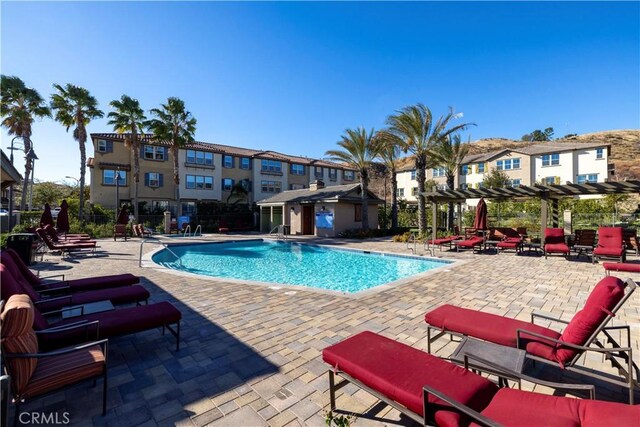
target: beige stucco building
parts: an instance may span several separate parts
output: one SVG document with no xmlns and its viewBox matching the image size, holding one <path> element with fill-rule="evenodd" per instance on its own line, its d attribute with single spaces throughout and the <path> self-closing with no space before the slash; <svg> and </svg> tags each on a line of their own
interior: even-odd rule
<svg viewBox="0 0 640 427">
<path fill-rule="evenodd" d="M 362 200 L 360 184 L 350 184 L 325 187 L 323 181 L 316 181 L 307 189 L 285 191 L 279 194 L 258 202 L 261 218 L 261 231 L 268 232 L 280 225 L 288 226 L 288 233 L 296 235 L 313 235 L 321 237 L 334 237 L 347 230 L 358 229 L 362 228 Z M 368 197 L 368 214 L 369 228 L 378 229 L 378 205 L 385 202 L 369 192 Z"/>
</svg>

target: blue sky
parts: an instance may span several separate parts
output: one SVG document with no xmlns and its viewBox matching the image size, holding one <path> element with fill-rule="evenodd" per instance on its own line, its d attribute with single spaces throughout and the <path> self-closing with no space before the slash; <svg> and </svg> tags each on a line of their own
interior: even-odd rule
<svg viewBox="0 0 640 427">
<path fill-rule="evenodd" d="M 465 114 L 462 120 L 478 124 L 467 133 L 472 140 L 488 137 L 518 138 L 533 130 L 554 126 L 557 136 L 613 129 L 640 128 L 640 2 L 539 2 L 326 3 L 108 2 L 1 2 L 1 73 L 18 76 L 48 99 L 53 83 L 72 83 L 88 88 L 108 113 L 110 101 L 126 94 L 139 99 L 145 110 L 156 107 L 170 96 L 180 96 L 198 121 L 196 136 L 197 140 L 318 157 L 334 147 L 346 127 L 382 128 L 386 117 L 403 106 L 423 102 L 439 117 L 450 107 Z M 34 124 L 33 139 L 40 160 L 36 163 L 36 180 L 62 181 L 66 175 L 79 177 L 79 157 L 77 145 L 63 127 L 49 119 Z M 112 132 L 104 119 L 89 124 L 89 132 Z M 2 146 L 5 151 L 10 139 L 2 132 Z M 18 155 L 20 171 L 23 167 L 22 155 Z"/>
</svg>

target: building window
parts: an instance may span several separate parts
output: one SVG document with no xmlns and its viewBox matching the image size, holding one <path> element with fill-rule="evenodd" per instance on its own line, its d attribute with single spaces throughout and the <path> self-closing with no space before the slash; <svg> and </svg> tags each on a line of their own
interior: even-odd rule
<svg viewBox="0 0 640 427">
<path fill-rule="evenodd" d="M 277 193 L 281 192 L 281 182 L 277 181 L 261 181 L 261 191 L 264 193 Z"/>
<path fill-rule="evenodd" d="M 353 181 L 355 178 L 355 172 L 350 170 L 347 170 L 343 171 L 343 179 L 346 181 Z"/>
<path fill-rule="evenodd" d="M 323 168 L 321 167 L 316 166 L 314 169 L 314 172 L 315 178 L 319 178 L 319 179 L 323 178 Z"/>
<path fill-rule="evenodd" d="M 590 183 L 594 183 L 598 182 L 598 174 L 583 174 L 577 176 L 577 183 L 579 184 Z"/>
<path fill-rule="evenodd" d="M 149 187 L 158 187 L 162 186 L 161 182 L 161 178 L 162 174 L 155 172 L 150 172 L 146 174 L 145 175 L 145 185 Z"/>
<path fill-rule="evenodd" d="M 520 158 L 517 158 L 513 159 L 509 159 L 501 160 L 497 161 L 496 165 L 498 170 L 506 170 L 519 169 L 520 167 Z"/>
<path fill-rule="evenodd" d="M 411 176 L 410 179 L 412 180 L 416 180 L 416 170 L 411 170 L 410 172 Z"/>
<path fill-rule="evenodd" d="M 167 160 L 166 147 L 161 147 L 149 145 L 143 145 L 143 156 L 145 160 L 152 160 L 163 161 Z"/>
<path fill-rule="evenodd" d="M 471 170 L 468 165 L 463 165 L 460 167 L 460 171 L 461 175 L 466 175 L 470 174 Z"/>
<path fill-rule="evenodd" d="M 417 196 L 418 194 L 418 187 L 413 187 L 411 191 L 411 195 L 413 196 Z"/>
<path fill-rule="evenodd" d="M 513 158 L 512 161 L 513 169 L 520 169 L 520 158 Z"/>
<path fill-rule="evenodd" d="M 222 181 L 222 186 L 223 191 L 231 191 L 233 187 L 234 184 L 233 179 L 225 178 Z"/>
<path fill-rule="evenodd" d="M 354 222 L 361 222 L 362 220 L 362 205 L 360 204 L 354 204 Z"/>
<path fill-rule="evenodd" d="M 305 169 L 304 165 L 298 164 L 291 164 L 291 174 L 294 175 L 304 175 L 305 173 Z"/>
<path fill-rule="evenodd" d="M 169 202 L 166 200 L 152 200 L 151 207 L 152 205 L 152 210 L 157 211 L 161 210 L 164 211 L 168 210 L 169 206 Z"/>
<path fill-rule="evenodd" d="M 469 187 L 467 183 L 461 183 L 460 185 L 460 189 L 463 190 L 467 190 Z"/>
<path fill-rule="evenodd" d="M 398 188 L 397 191 L 397 197 L 402 198 L 400 197 L 404 197 L 404 188 Z"/>
<path fill-rule="evenodd" d="M 241 158 L 240 159 L 240 168 L 243 169 L 247 170 L 251 169 L 251 163 L 249 158 L 243 157 Z"/>
<path fill-rule="evenodd" d="M 190 175 L 186 175 L 186 183 L 185 185 L 187 189 L 205 190 L 209 190 L 213 189 L 213 177 L 209 176 Z"/>
<path fill-rule="evenodd" d="M 485 172 L 485 164 L 483 163 L 478 163 L 477 166 L 477 172 L 481 174 Z"/>
<path fill-rule="evenodd" d="M 117 171 L 113 170 L 104 169 L 103 172 L 103 185 L 116 185 L 115 179 Z M 118 186 L 127 186 L 127 171 L 119 171 L 120 178 L 118 181 Z"/>
<path fill-rule="evenodd" d="M 194 215 L 196 212 L 196 203 L 194 202 L 183 202 L 181 203 L 182 209 L 182 214 L 187 216 Z"/>
<path fill-rule="evenodd" d="M 432 173 L 433 173 L 433 177 L 444 177 L 445 175 L 445 169 L 443 168 L 433 168 Z"/>
<path fill-rule="evenodd" d="M 97 151 L 100 152 L 106 153 L 108 149 L 107 141 L 105 140 L 97 140 Z"/>
<path fill-rule="evenodd" d="M 507 181 L 507 186 L 510 187 L 517 187 L 521 186 L 521 179 L 513 179 Z"/>
<path fill-rule="evenodd" d="M 330 181 L 336 181 L 337 179 L 337 169 L 329 168 L 328 171 L 328 173 Z"/>
<path fill-rule="evenodd" d="M 192 164 L 205 165 L 209 165 L 209 166 L 213 165 L 213 153 L 193 150 L 187 150 L 186 162 Z"/>
<path fill-rule="evenodd" d="M 261 163 L 261 169 L 262 171 L 271 172 L 281 172 L 281 163 L 280 161 L 268 160 L 262 160 Z"/>
<path fill-rule="evenodd" d="M 542 157 L 542 166 L 551 166 L 558 165 L 560 164 L 559 159 L 560 161 L 559 153 L 554 153 L 556 154 L 544 155 Z"/>
<path fill-rule="evenodd" d="M 233 157 L 228 155 L 224 155 L 223 158 L 223 167 L 228 168 L 233 168 L 234 166 L 234 161 Z"/>
<path fill-rule="evenodd" d="M 290 184 L 290 190 L 297 190 L 304 189 L 305 187 L 305 185 L 301 184 Z"/>
<path fill-rule="evenodd" d="M 548 185 L 552 185 L 556 183 L 556 177 L 552 176 L 548 177 L 547 176 L 544 180 L 544 184 Z"/>
<path fill-rule="evenodd" d="M 604 159 L 604 150 L 603 148 L 600 148 L 596 149 L 596 159 Z"/>
</svg>

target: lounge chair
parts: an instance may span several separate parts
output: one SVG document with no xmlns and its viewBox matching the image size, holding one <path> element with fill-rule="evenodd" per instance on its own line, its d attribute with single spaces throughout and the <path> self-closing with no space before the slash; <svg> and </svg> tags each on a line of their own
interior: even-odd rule
<svg viewBox="0 0 640 427">
<path fill-rule="evenodd" d="M 45 244 L 50 251 L 60 251 L 61 255 L 66 252 L 88 250 L 94 252 L 96 247 L 96 241 L 82 242 L 58 243 L 54 242 L 48 234 L 41 228 L 36 229 L 36 233 L 41 239 Z"/>
<path fill-rule="evenodd" d="M 60 235 L 57 231 L 53 226 L 47 224 L 43 228 L 51 238 L 54 242 L 59 243 L 80 242 L 87 241 L 93 241 L 89 235 L 85 234 L 68 234 Z"/>
<path fill-rule="evenodd" d="M 26 280 L 38 292 L 51 291 L 70 293 L 120 287 L 133 285 L 139 283 L 139 278 L 129 273 L 115 275 L 91 277 L 69 280 L 64 279 L 64 274 L 60 275 L 55 275 L 44 278 L 37 277 L 22 260 L 18 254 L 12 249 L 5 249 L 0 255 L 0 260 L 4 263 L 8 263 L 12 261 Z M 62 280 L 54 281 L 46 281 L 54 277 L 62 277 Z"/>
<path fill-rule="evenodd" d="M 114 227 L 114 231 L 113 238 L 115 242 L 117 238 L 122 238 L 126 241 L 128 237 L 127 226 L 126 224 L 115 224 Z"/>
<path fill-rule="evenodd" d="M 633 402 L 634 372 L 639 369 L 631 359 L 630 326 L 606 326 L 616 313 L 629 298 L 638 286 L 630 279 L 625 282 L 613 276 L 609 276 L 602 279 L 591 292 L 582 310 L 577 313 L 570 322 L 536 313 L 531 314 L 531 323 L 496 315 L 449 305 L 443 305 L 425 314 L 425 320 L 428 325 L 428 348 L 429 352 L 433 341 L 446 334 L 469 336 L 494 343 L 526 350 L 527 358 L 581 373 L 628 388 L 630 402 Z M 607 357 L 610 361 L 622 374 L 624 381 L 619 380 L 577 367 L 576 363 L 584 352 L 595 352 Z M 534 324 L 536 319 L 559 322 L 566 325 L 562 333 L 552 329 Z M 611 333 L 625 329 L 628 338 L 624 347 L 618 344 Z M 596 338 L 601 334 L 605 337 L 605 341 L 613 346 L 607 348 Z M 432 337 L 432 330 L 440 331 Z"/>
<path fill-rule="evenodd" d="M 501 388 L 489 380 L 466 369 L 412 347 L 371 332 L 365 331 L 324 349 L 322 355 L 323 359 L 329 366 L 329 386 L 330 410 L 336 410 L 336 391 L 347 384 L 352 383 L 393 407 L 422 425 L 454 426 L 481 425 L 517 425 L 523 427 L 549 425 L 558 426 L 617 425 L 634 425 L 640 417 L 640 406 L 630 406 L 625 404 L 547 395 L 517 389 Z M 549 383 L 514 373 L 509 373 L 532 382 L 555 388 L 588 391 L 593 400 L 594 386 Z M 343 379 L 338 383 L 334 380 L 337 376 Z"/>
<path fill-rule="evenodd" d="M 38 292 L 21 274 L 14 264 L 8 263 L 3 259 L 0 265 L 0 274 L 2 278 L 0 285 L 2 295 L 5 299 L 14 294 L 27 294 L 38 308 L 43 311 L 58 310 L 70 306 L 77 306 L 102 301 L 109 301 L 114 305 L 128 304 L 146 302 L 150 296 L 149 292 L 143 287 L 138 285 L 73 293 L 59 291 L 55 289 Z"/>
<path fill-rule="evenodd" d="M 546 259 L 548 254 L 557 253 L 563 254 L 567 259 L 570 253 L 570 249 L 565 240 L 564 230 L 561 228 L 546 228 L 544 234 L 544 245 L 543 249 L 545 258 Z"/>
<path fill-rule="evenodd" d="M 626 253 L 623 241 L 622 227 L 600 227 L 598 230 L 598 241 L 597 245 L 593 251 L 592 262 L 595 263 L 596 259 L 605 258 L 613 258 L 619 260 L 619 262 L 624 262 Z"/>
<path fill-rule="evenodd" d="M 88 379 L 103 378 L 103 390 L 102 415 L 106 414 L 107 390 L 107 347 L 108 343 L 106 339 L 87 343 L 46 353 L 41 353 L 33 326 L 35 311 L 27 295 L 17 295 L 9 298 L 0 316 L 2 321 L 2 349 L 4 366 L 11 378 L 11 390 L 15 402 L 14 425 L 18 425 L 21 404 L 25 401 Z"/>
<path fill-rule="evenodd" d="M 485 240 L 483 237 L 477 236 L 473 236 L 467 239 L 453 241 L 456 247 L 456 251 L 460 251 L 460 249 L 470 249 L 474 252 L 477 247 L 481 251 Z"/>
<path fill-rule="evenodd" d="M 636 273 L 640 273 L 640 264 L 634 263 L 612 263 L 606 262 L 602 264 L 605 269 L 606 275 L 610 275 L 610 271 L 623 272 Z"/>
<path fill-rule="evenodd" d="M 515 250 L 516 253 L 520 253 L 523 245 L 523 237 L 504 237 L 501 241 L 496 244 L 497 252 L 503 251 L 511 249 Z"/>
<path fill-rule="evenodd" d="M 592 256 L 593 248 L 594 250 L 597 235 L 595 230 L 585 229 L 575 230 L 575 239 L 573 244 L 571 248 L 572 252 L 576 252 L 576 258 L 578 258 L 584 253 L 587 257 Z"/>
</svg>

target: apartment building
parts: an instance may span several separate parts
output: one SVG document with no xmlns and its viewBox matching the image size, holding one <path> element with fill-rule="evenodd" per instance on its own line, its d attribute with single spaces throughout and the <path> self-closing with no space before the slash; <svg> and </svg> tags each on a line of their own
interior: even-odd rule
<svg viewBox="0 0 640 427">
<path fill-rule="evenodd" d="M 357 182 L 355 171 L 333 162 L 297 156 L 292 156 L 272 151 L 263 151 L 203 142 L 193 142 L 178 151 L 178 161 L 180 166 L 179 203 L 184 214 L 194 214 L 198 201 L 237 201 L 253 203 L 285 190 L 309 188 L 309 182 L 322 179 L 326 186 L 339 185 Z M 120 201 L 128 202 L 133 199 L 132 171 L 134 154 L 125 145 L 125 135 L 113 133 L 93 133 L 91 137 L 94 149 L 94 156 L 89 158 L 91 202 L 113 208 L 116 203 L 116 189 Z M 148 135 L 141 140 L 140 157 L 140 182 L 138 186 L 139 202 L 144 203 L 146 208 L 176 210 L 176 189 L 173 177 L 173 158 L 168 143 L 153 141 Z M 244 188 L 246 194 L 237 191 L 238 187 Z M 120 178 L 117 186 L 115 179 L 117 173 Z"/>
<path fill-rule="evenodd" d="M 560 143 L 549 142 L 466 156 L 456 175 L 454 185 L 456 189 L 482 188 L 485 176 L 493 169 L 501 170 L 510 177 L 509 186 L 541 184 L 557 184 L 595 182 L 605 182 L 611 172 L 609 166 L 610 144 L 596 143 Z M 410 203 L 417 203 L 417 182 L 415 178 L 415 170 L 411 165 L 403 168 L 397 173 L 398 187 L 398 197 Z M 427 180 L 432 179 L 442 188 L 446 187 L 446 179 L 443 168 L 427 169 Z M 468 204 L 475 204 L 470 199 Z"/>
</svg>

